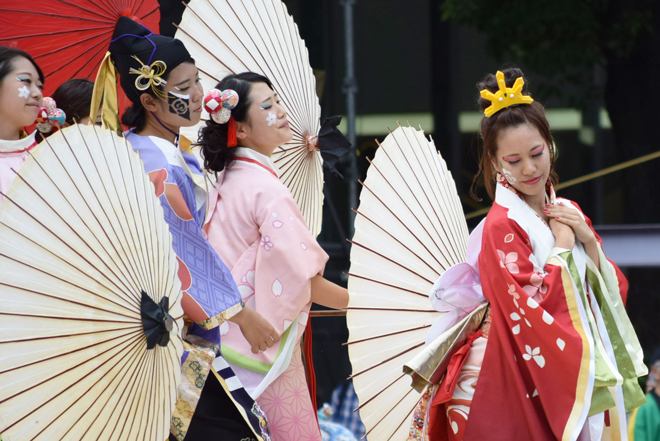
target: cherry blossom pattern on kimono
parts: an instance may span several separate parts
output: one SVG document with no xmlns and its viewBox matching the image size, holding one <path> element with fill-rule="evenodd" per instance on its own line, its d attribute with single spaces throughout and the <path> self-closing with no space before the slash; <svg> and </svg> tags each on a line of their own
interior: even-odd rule
<svg viewBox="0 0 660 441">
<path fill-rule="evenodd" d="M 256 217 L 260 237 L 240 257 L 232 269 L 244 302 L 261 314 L 271 323 L 280 334 L 285 333 L 294 320 L 299 322 L 297 339 L 302 335 L 308 318 L 308 312 L 311 305 L 311 278 L 322 273 L 328 255 L 323 251 L 309 231 L 301 216 L 297 205 L 289 193 L 282 192 L 259 210 Z M 280 350 L 279 346 L 275 346 L 260 354 L 252 354 L 247 343 L 238 338 L 231 338 L 225 342 L 233 350 L 271 365 Z M 230 329 L 235 327 L 229 324 Z"/>
<path fill-rule="evenodd" d="M 491 304 L 492 322 L 490 336 L 466 431 L 466 439 L 485 439 L 492 435 L 488 426 L 504 424 L 523 438 L 530 435 L 539 439 L 562 439 L 567 424 L 577 424 L 576 415 L 580 415 L 590 396 L 585 389 L 588 380 L 589 344 L 581 321 L 577 315 L 576 294 L 563 283 L 561 266 L 549 264 L 542 268 L 536 260 L 527 234 L 516 221 L 509 218 L 504 207 L 494 204 L 486 221 L 479 263 L 484 295 Z M 544 416 L 543 409 L 556 409 Z"/>
</svg>

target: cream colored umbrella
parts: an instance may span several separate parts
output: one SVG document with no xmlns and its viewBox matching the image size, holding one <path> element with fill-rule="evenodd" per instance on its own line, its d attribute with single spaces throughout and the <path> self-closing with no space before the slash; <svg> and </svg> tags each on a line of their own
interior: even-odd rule
<svg viewBox="0 0 660 441">
<path fill-rule="evenodd" d="M 323 197 L 323 160 L 319 151 L 308 149 L 308 137 L 318 135 L 320 130 L 320 108 L 316 90 L 316 82 L 309 60 L 308 52 L 295 24 L 282 0 L 191 0 L 184 13 L 175 37 L 184 42 L 201 73 L 204 90 L 212 89 L 227 74 L 250 71 L 262 74 L 269 78 L 287 110 L 290 126 L 293 132 L 293 140 L 278 148 L 272 157 L 279 169 L 282 182 L 289 188 L 313 234 L 317 236 L 321 229 Z M 196 126 L 182 130 L 182 134 L 193 141 L 197 140 L 199 127 L 209 118 L 205 111 L 201 123 Z"/>
<path fill-rule="evenodd" d="M 421 395 L 411 387 L 411 378 L 404 374 L 403 366 L 423 350 L 428 330 L 441 314 L 432 308 L 429 296 L 433 283 L 451 266 L 464 261 L 469 234 L 460 201 L 451 175 L 432 141 L 426 138 L 423 132 L 410 127 L 399 127 L 381 143 L 371 164 L 364 182 L 356 217 L 348 285 L 350 296 L 347 318 L 349 333 L 348 348 L 353 370 L 352 377 L 360 405 L 360 415 L 367 429 L 367 439 L 381 441 L 407 439 L 413 411 Z"/>
<path fill-rule="evenodd" d="M 172 251 L 170 234 L 152 184 L 144 172 L 142 163 L 127 141 L 110 131 L 90 126 L 75 125 L 47 138 L 21 168 L 0 209 L 0 411 L 0 431 L 3 441 L 36 440 L 165 440 L 169 435 L 170 419 L 176 401 L 183 347 L 179 334 L 182 325 L 181 292 L 176 255 Z"/>
</svg>

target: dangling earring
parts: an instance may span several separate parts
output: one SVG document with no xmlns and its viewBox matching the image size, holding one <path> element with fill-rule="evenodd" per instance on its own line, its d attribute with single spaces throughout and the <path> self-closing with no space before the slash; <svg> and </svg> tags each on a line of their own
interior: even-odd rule
<svg viewBox="0 0 660 441">
<path fill-rule="evenodd" d="M 551 178 L 549 177 L 546 183 L 546 196 L 548 200 L 549 201 L 546 201 L 552 205 L 554 205 L 556 201 L 555 200 L 556 198 L 553 184 Z"/>
</svg>

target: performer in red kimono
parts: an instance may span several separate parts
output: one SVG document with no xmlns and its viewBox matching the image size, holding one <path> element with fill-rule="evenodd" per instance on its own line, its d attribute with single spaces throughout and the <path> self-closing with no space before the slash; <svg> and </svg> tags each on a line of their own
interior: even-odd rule
<svg viewBox="0 0 660 441">
<path fill-rule="evenodd" d="M 627 440 L 626 414 L 646 401 L 636 379 L 646 373 L 641 348 L 623 305 L 620 288 L 627 286 L 623 277 L 605 257 L 600 239 L 576 203 L 555 197 L 553 186 L 557 179 L 554 169 L 555 148 L 543 106 L 526 94 L 522 71 L 513 68 L 486 77 L 480 85 L 481 97 L 479 104 L 485 115 L 479 128 L 483 140 L 479 175 L 494 203 L 487 217 L 472 234 L 470 241 L 480 243 L 478 256 L 468 256 L 480 278 L 483 295 L 491 306 L 481 329 L 468 339 L 469 350 L 462 368 L 449 386 L 447 376 L 436 390 L 450 393 L 437 393 L 429 399 L 427 434 L 411 432 L 411 439 L 474 440 Z"/>
</svg>

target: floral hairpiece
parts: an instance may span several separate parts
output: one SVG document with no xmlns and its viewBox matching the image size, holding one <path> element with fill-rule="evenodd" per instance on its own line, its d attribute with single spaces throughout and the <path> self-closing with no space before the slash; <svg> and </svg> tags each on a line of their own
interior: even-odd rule
<svg viewBox="0 0 660 441">
<path fill-rule="evenodd" d="M 204 108 L 210 115 L 214 122 L 221 124 L 229 123 L 227 130 L 227 147 L 235 147 L 237 144 L 235 119 L 231 116 L 231 110 L 235 108 L 239 101 L 239 96 L 237 92 L 231 89 L 221 91 L 217 89 L 213 89 L 206 92 L 204 99 Z"/>
<path fill-rule="evenodd" d="M 484 114 L 487 118 L 491 116 L 503 109 L 514 105 L 523 104 L 530 104 L 534 101 L 531 96 L 526 95 L 522 95 L 522 89 L 524 85 L 524 81 L 522 77 L 517 78 L 512 88 L 507 88 L 503 72 L 499 71 L 496 74 L 496 78 L 498 83 L 499 89 L 495 94 L 486 89 L 480 91 L 481 97 L 491 102 L 490 106 L 484 110 Z"/>
<path fill-rule="evenodd" d="M 36 127 L 40 132 L 45 134 L 58 129 L 63 125 L 66 120 L 66 115 L 64 111 L 56 107 L 56 103 L 51 97 L 43 97 L 43 106 L 39 111 L 36 121 Z"/>
<path fill-rule="evenodd" d="M 211 116 L 214 121 L 219 124 L 225 124 L 230 120 L 231 112 L 237 105 L 239 101 L 239 96 L 236 91 L 229 89 L 222 91 L 217 89 L 213 89 L 206 92 L 204 99 L 204 108 Z"/>
<path fill-rule="evenodd" d="M 141 69 L 130 68 L 129 73 L 138 75 L 135 81 L 135 86 L 138 91 L 145 91 L 150 87 L 156 96 L 164 100 L 166 96 L 157 87 L 168 83 L 161 77 L 166 71 L 167 67 L 165 63 L 159 60 L 155 61 L 149 65 L 145 65 L 135 54 L 131 57 L 138 61 L 141 65 Z"/>
</svg>

